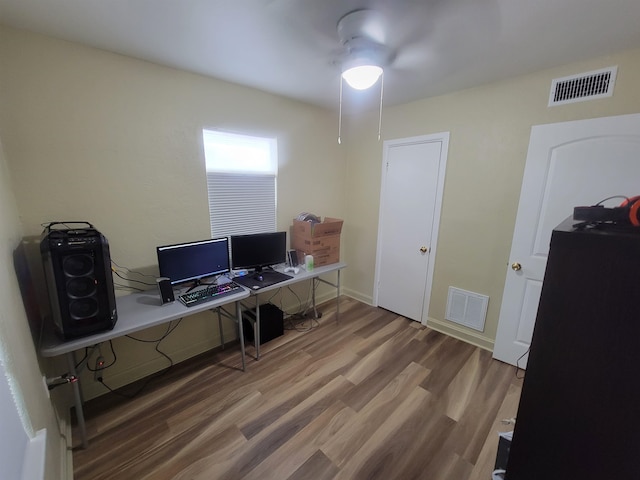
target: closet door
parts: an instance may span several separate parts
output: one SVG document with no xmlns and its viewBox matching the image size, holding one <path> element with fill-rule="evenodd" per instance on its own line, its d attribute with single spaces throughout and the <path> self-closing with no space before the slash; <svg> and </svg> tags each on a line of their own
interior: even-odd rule
<svg viewBox="0 0 640 480">
<path fill-rule="evenodd" d="M 443 189 L 448 140 L 448 132 L 435 135 L 385 141 L 384 147 L 375 288 L 374 304 L 416 321 L 426 320 L 428 312 Z"/>
</svg>

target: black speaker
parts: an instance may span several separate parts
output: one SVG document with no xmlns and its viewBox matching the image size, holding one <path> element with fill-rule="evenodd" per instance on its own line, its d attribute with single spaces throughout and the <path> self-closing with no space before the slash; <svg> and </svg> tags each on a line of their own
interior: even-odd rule
<svg viewBox="0 0 640 480">
<path fill-rule="evenodd" d="M 162 304 L 170 303 L 175 301 L 175 296 L 171 282 L 168 277 L 161 277 L 156 279 Z"/>
<path fill-rule="evenodd" d="M 260 306 L 260 345 L 265 343 L 284 334 L 284 324 L 283 320 L 284 314 L 279 308 L 272 304 L 264 304 Z M 245 340 L 249 342 L 254 342 L 255 309 L 252 309 L 243 311 L 243 328 Z"/>
<path fill-rule="evenodd" d="M 40 247 L 51 308 L 51 314 L 56 332 L 64 339 L 69 339 L 84 336 L 111 329 L 115 326 L 117 315 L 113 279 L 111 271 L 109 247 L 106 238 L 90 224 L 86 222 L 55 222 L 48 225 L 43 233 Z M 83 223 L 88 226 L 84 228 L 67 228 L 53 229 L 57 225 L 67 226 L 74 223 Z"/>
</svg>

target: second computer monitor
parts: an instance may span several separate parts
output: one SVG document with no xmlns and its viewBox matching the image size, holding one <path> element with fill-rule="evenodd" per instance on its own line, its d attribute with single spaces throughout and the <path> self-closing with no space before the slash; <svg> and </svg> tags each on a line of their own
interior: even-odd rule
<svg viewBox="0 0 640 480">
<path fill-rule="evenodd" d="M 278 232 L 231 236 L 231 263 L 233 269 L 255 269 L 258 273 L 265 267 L 283 263 L 286 261 L 286 232 Z"/>
<path fill-rule="evenodd" d="M 160 276 L 169 278 L 172 285 L 180 284 L 191 281 L 199 282 L 202 278 L 226 273 L 230 271 L 228 248 L 228 238 L 219 238 L 157 247 L 157 254 Z"/>
</svg>

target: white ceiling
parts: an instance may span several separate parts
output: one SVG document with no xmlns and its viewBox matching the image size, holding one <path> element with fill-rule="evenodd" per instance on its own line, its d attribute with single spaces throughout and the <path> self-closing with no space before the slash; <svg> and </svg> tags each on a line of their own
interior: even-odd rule
<svg viewBox="0 0 640 480">
<path fill-rule="evenodd" d="M 384 83 L 385 106 L 445 93 L 558 65 L 640 47 L 640 0 L 241 0 L 0 0 L 0 23 L 199 73 L 330 108 L 338 108 L 339 68 L 335 61 L 341 48 L 336 28 L 338 20 L 351 10 L 366 7 L 379 11 L 385 18 L 385 43 L 396 51 L 395 61 L 385 70 Z"/>
</svg>

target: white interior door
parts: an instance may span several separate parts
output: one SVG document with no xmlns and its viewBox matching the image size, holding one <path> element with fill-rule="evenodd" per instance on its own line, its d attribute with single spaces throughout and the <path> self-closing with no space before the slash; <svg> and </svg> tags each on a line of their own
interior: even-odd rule
<svg viewBox="0 0 640 480">
<path fill-rule="evenodd" d="M 640 115 L 627 115 L 536 126 L 532 128 L 522 187 L 505 284 L 494 351 L 494 358 L 524 368 L 535 322 L 552 231 L 560 222 L 572 215 L 574 206 L 593 205 L 608 197 L 616 195 L 634 196 L 640 194 Z M 605 206 L 613 207 L 620 203 L 621 199 L 605 202 Z"/>
<path fill-rule="evenodd" d="M 448 133 L 383 142 L 384 147 L 376 274 L 375 304 L 411 319 L 425 323 L 427 318 L 440 213 L 448 144 Z"/>
</svg>

